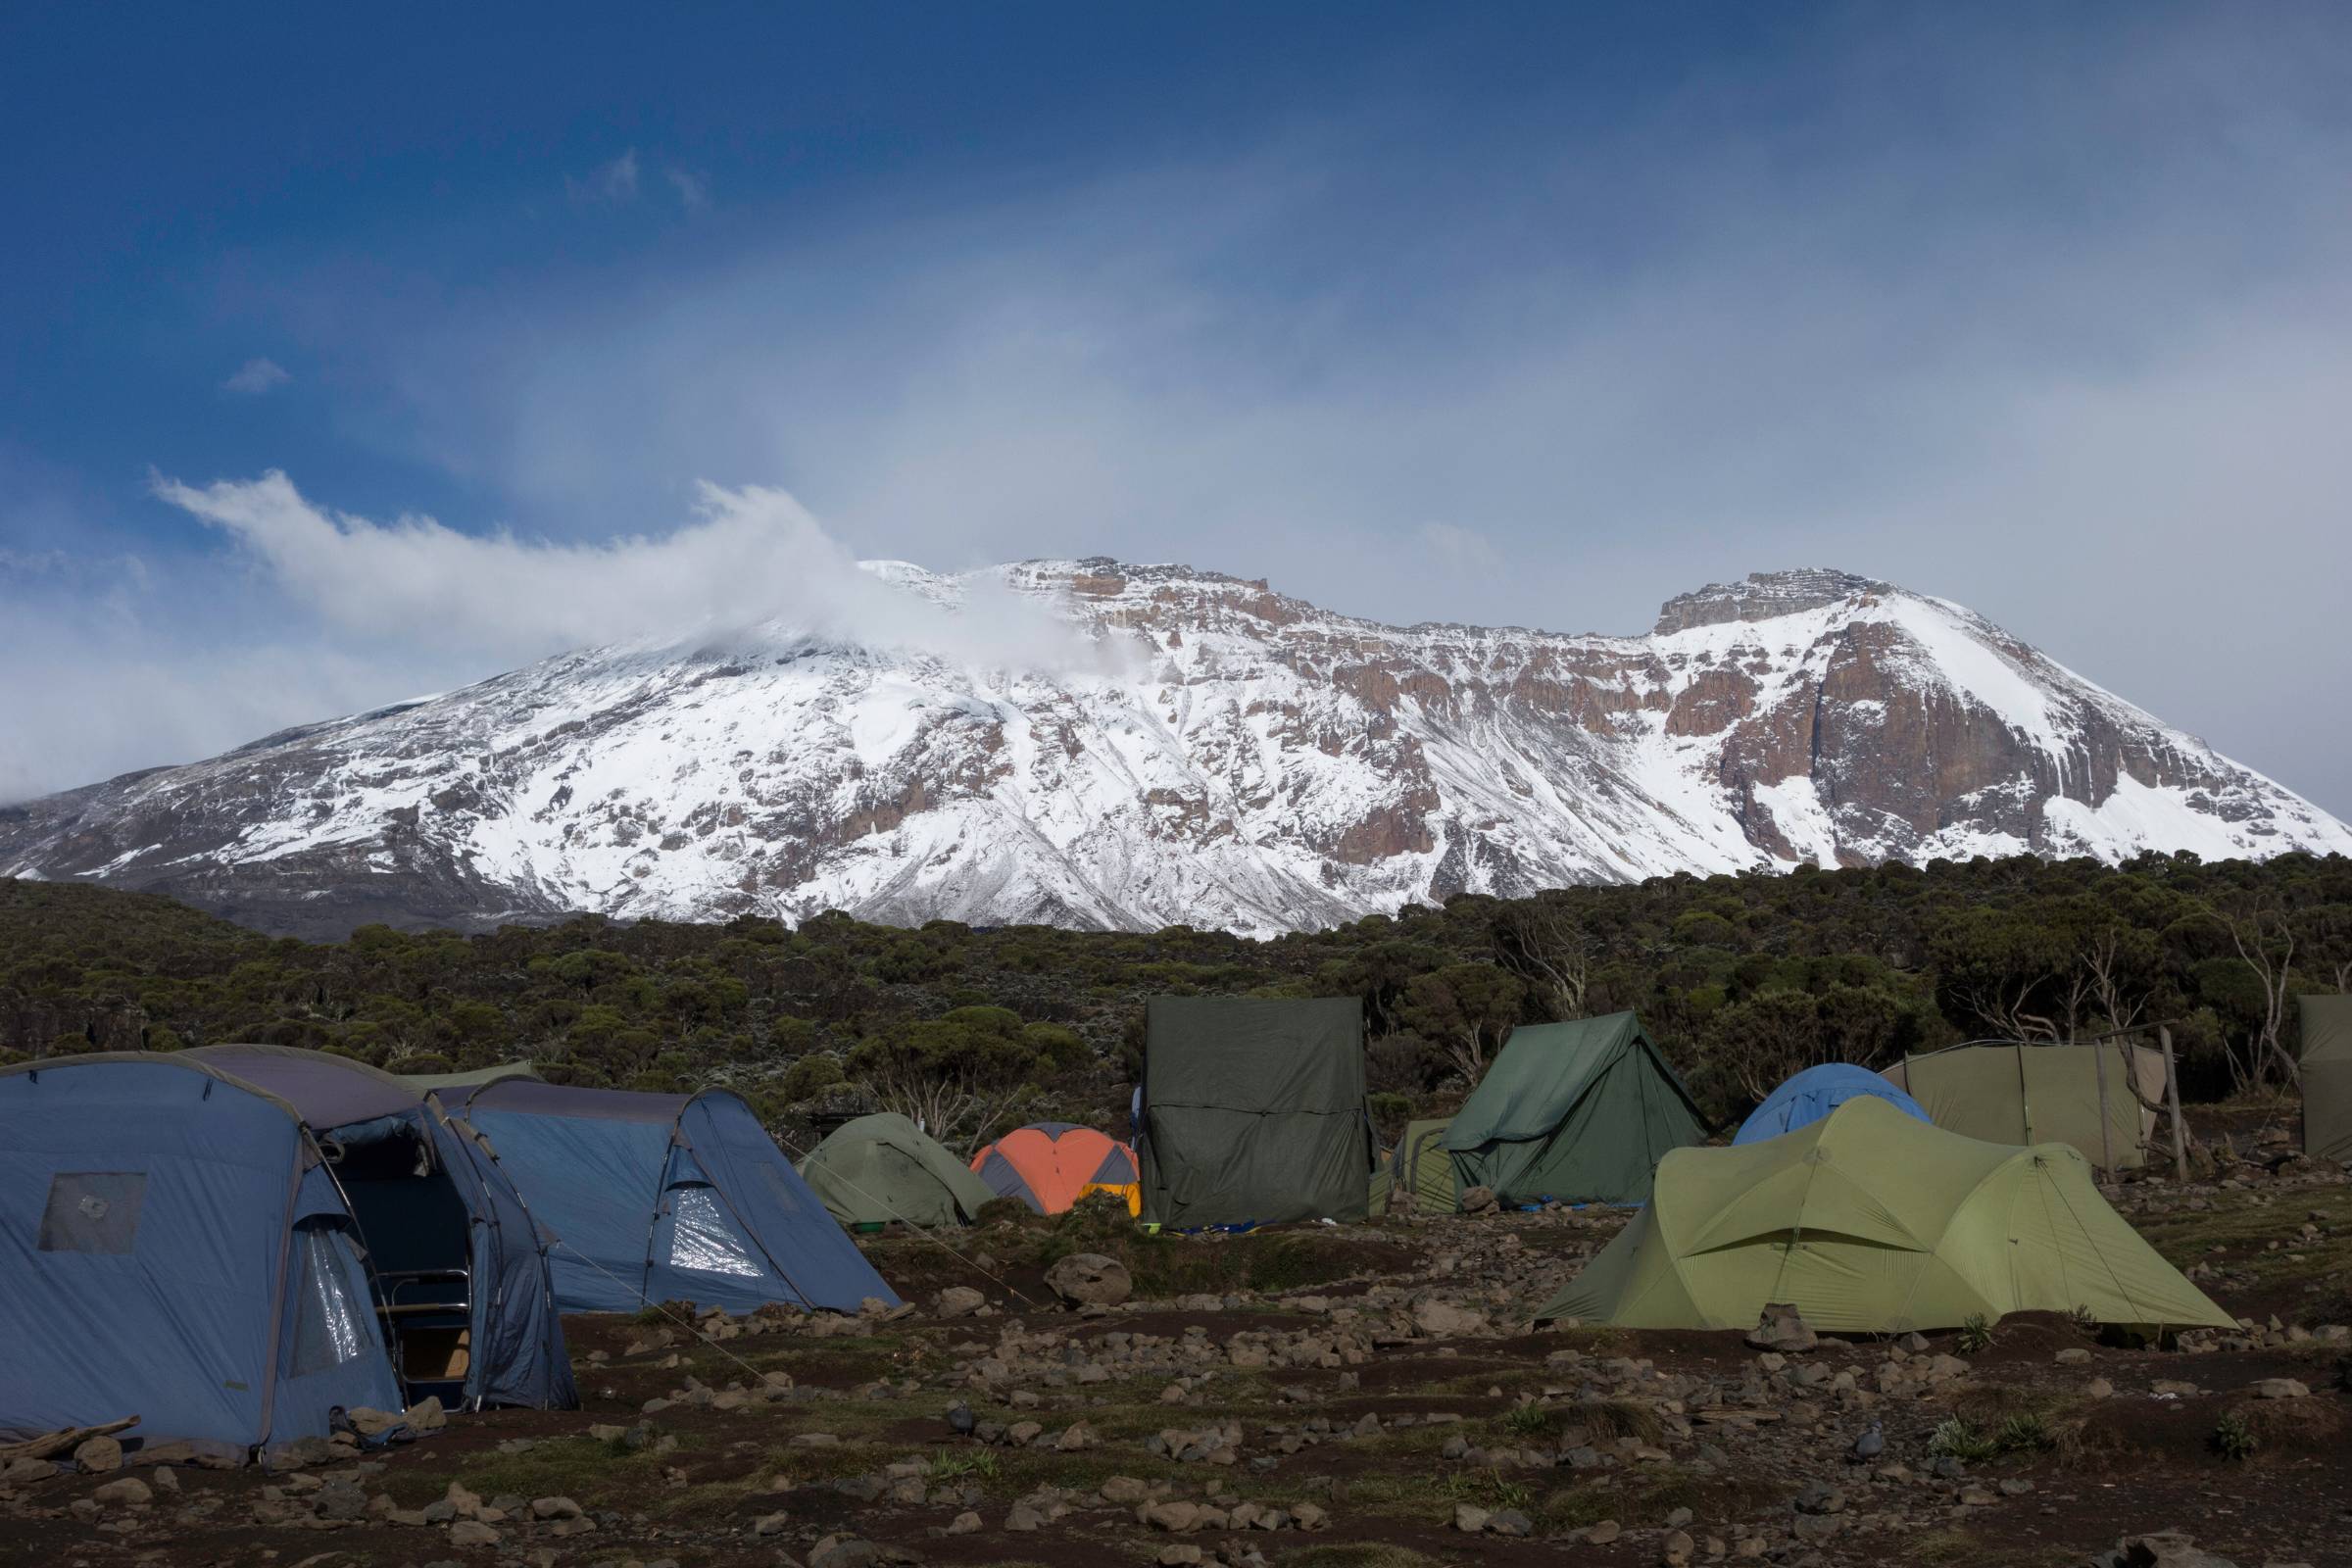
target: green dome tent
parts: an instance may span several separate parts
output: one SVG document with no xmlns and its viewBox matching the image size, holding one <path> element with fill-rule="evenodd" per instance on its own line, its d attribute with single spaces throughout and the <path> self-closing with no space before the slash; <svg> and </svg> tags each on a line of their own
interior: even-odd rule
<svg viewBox="0 0 2352 1568">
<path fill-rule="evenodd" d="M 1674 1150 L 1659 1163 L 1652 1201 L 1536 1315 L 1540 1321 L 1570 1318 L 1633 1328 L 1722 1329 L 1752 1327 L 1766 1303 L 1790 1302 L 1815 1329 L 1851 1334 L 1951 1327 L 2019 1310 L 2087 1311 L 2101 1322 L 2166 1327 L 2231 1326 L 2233 1320 L 2165 1260 L 2099 1196 L 2086 1159 L 2064 1143 L 2022 1148 L 1979 1142 L 1919 1122 L 1884 1101 L 1865 1097 L 1841 1104 L 1828 1116 L 1781 1137 L 1735 1147 Z"/>
<path fill-rule="evenodd" d="M 480 1087 L 512 1078 L 539 1079 L 540 1075 L 530 1062 L 514 1062 L 463 1071 L 398 1074 L 399 1080 L 419 1095 Z"/>
<path fill-rule="evenodd" d="M 2352 1162 L 2352 995 L 2307 995 L 2300 998 L 2301 1045 L 2298 1065 L 2304 1111 L 2304 1152 L 2313 1157 Z"/>
<path fill-rule="evenodd" d="M 1505 1204 L 1544 1200 L 1638 1203 L 1648 1200 L 1653 1168 L 1667 1151 L 1702 1142 L 1707 1132 L 1692 1098 L 1630 1011 L 1596 1018 L 1516 1028 L 1443 1137 L 1461 1187 L 1489 1186 Z"/>
<path fill-rule="evenodd" d="M 802 1163 L 798 1170 L 837 1221 L 845 1225 L 876 1225 L 897 1219 L 931 1228 L 964 1224 L 998 1195 L 979 1177 L 903 1114 L 881 1113 L 857 1118 L 834 1130 Z"/>
</svg>

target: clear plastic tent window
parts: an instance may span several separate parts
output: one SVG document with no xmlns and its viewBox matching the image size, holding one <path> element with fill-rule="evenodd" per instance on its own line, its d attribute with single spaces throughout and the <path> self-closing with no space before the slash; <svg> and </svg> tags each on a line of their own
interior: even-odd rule
<svg viewBox="0 0 2352 1568">
<path fill-rule="evenodd" d="M 321 1227 L 305 1225 L 295 1232 L 295 1316 L 291 1375 L 298 1378 L 340 1365 L 361 1355 L 368 1346 L 363 1314 L 369 1309 L 343 1268 L 331 1235 Z"/>
<path fill-rule="evenodd" d="M 708 1186 L 688 1186 L 673 1190 L 673 1216 L 668 1260 L 673 1268 L 747 1278 L 762 1276 L 765 1272 L 724 1217 L 712 1191 Z"/>
<path fill-rule="evenodd" d="M 38 1250 L 126 1254 L 133 1250 L 143 1200 L 146 1174 L 134 1172 L 59 1172 L 52 1178 L 37 1240 Z"/>
</svg>

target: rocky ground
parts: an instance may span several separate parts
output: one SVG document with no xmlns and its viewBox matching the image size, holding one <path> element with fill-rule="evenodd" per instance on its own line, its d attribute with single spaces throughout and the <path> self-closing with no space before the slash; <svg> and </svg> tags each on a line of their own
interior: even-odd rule
<svg viewBox="0 0 2352 1568">
<path fill-rule="evenodd" d="M 366 1455 L 319 1444 L 293 1469 L 220 1471 L 158 1463 L 101 1439 L 75 1463 L 0 1466 L 0 1561 L 67 1565 L 642 1565 L 1210 1563 L 1411 1568 L 1427 1562 L 2082 1564 L 2352 1563 L 2352 1180 L 2291 1161 L 2183 1188 L 2152 1180 L 2111 1190 L 2118 1206 L 2247 1325 L 2166 1348 L 2133 1345 L 2059 1316 L 2011 1317 L 1979 1334 L 1833 1339 L 1790 1323 L 1755 1336 L 1527 1328 L 1528 1314 L 1622 1219 L 1569 1211 L 1287 1229 L 1229 1239 L 1149 1238 L 1099 1215 L 985 1227 L 951 1238 L 956 1253 L 917 1236 L 878 1239 L 875 1260 L 912 1304 L 852 1318 L 578 1318 L 569 1323 L 584 1409 L 454 1415 L 411 1445 Z"/>
</svg>

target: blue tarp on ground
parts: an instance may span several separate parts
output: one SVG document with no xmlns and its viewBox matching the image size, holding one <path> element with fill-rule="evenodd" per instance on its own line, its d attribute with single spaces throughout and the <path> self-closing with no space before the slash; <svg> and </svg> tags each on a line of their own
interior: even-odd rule
<svg viewBox="0 0 2352 1568">
<path fill-rule="evenodd" d="M 558 1300 L 565 1311 L 634 1311 L 644 1302 L 682 1299 L 743 1313 L 768 1303 L 853 1311 L 869 1296 L 896 1305 L 899 1299 L 835 1222 L 739 1097 L 715 1090 L 690 1097 L 575 1088 L 512 1078 L 465 1090 L 449 1111 L 482 1134 L 555 1241 L 550 1253 Z"/>
<path fill-rule="evenodd" d="M 1923 1123 L 1932 1120 L 1913 1098 L 1879 1074 L 1849 1063 L 1834 1062 L 1808 1067 L 1786 1080 L 1760 1102 L 1735 1135 L 1734 1145 L 1743 1145 L 1779 1136 L 1821 1119 L 1848 1100 L 1864 1097 L 1883 1099 Z"/>
<path fill-rule="evenodd" d="M 329 1406 L 399 1408 L 401 1402 L 342 1200 L 291 1106 L 200 1063 L 162 1055 L 99 1054 L 0 1068 L 0 1344 L 8 1348 L 0 1391 L 0 1437 L 140 1417 L 124 1441 L 185 1440 L 238 1449 L 326 1434 Z"/>
<path fill-rule="evenodd" d="M 466 1266 L 468 1278 L 448 1297 L 467 1299 L 468 1350 L 463 1396 L 486 1404 L 568 1410 L 578 1405 L 546 1251 L 515 1185 L 463 1128 L 453 1125 L 412 1086 L 361 1062 L 319 1052 L 259 1045 L 222 1045 L 185 1053 L 289 1102 L 320 1141 L 349 1146 L 393 1138 L 404 1151 L 391 1161 L 397 1174 L 413 1169 L 406 1150 L 419 1144 L 429 1149 L 432 1169 L 412 1180 L 347 1180 L 370 1264 L 377 1272 Z M 439 1205 L 453 1199 L 462 1206 L 466 1235 L 443 1237 Z"/>
</svg>

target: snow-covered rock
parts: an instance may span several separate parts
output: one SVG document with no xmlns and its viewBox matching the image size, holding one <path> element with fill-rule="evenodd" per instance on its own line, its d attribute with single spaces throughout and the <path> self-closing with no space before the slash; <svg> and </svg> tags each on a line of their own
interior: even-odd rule
<svg viewBox="0 0 2352 1568">
<path fill-rule="evenodd" d="M 1662 874 L 2021 853 L 2121 858 L 2146 849 L 2258 857 L 2294 849 L 2352 853 L 2352 830 L 2294 795 L 2076 675 L 1959 606 L 1832 570 L 1761 574 L 1670 601 L 1647 637 L 1616 637 L 1449 625 L 1389 626 L 1322 612 L 1254 580 L 1093 559 L 941 576 L 899 562 L 870 568 L 941 615 L 1004 615 L 1007 604 L 1056 627 L 1056 638 L 1004 637 L 1005 667 L 990 667 L 985 634 L 949 639 L 956 657 L 766 627 L 695 642 L 569 653 L 454 693 L 272 736 L 208 761 L 141 773 L 0 810 L 0 872 L 161 890 L 272 929 L 332 933 L 368 920 L 470 925 L 577 909 L 684 919 L 845 909 L 868 918 L 1150 928 L 1178 922 L 1262 933 L 1325 924 L 1466 890 L 1498 894 Z"/>
</svg>

